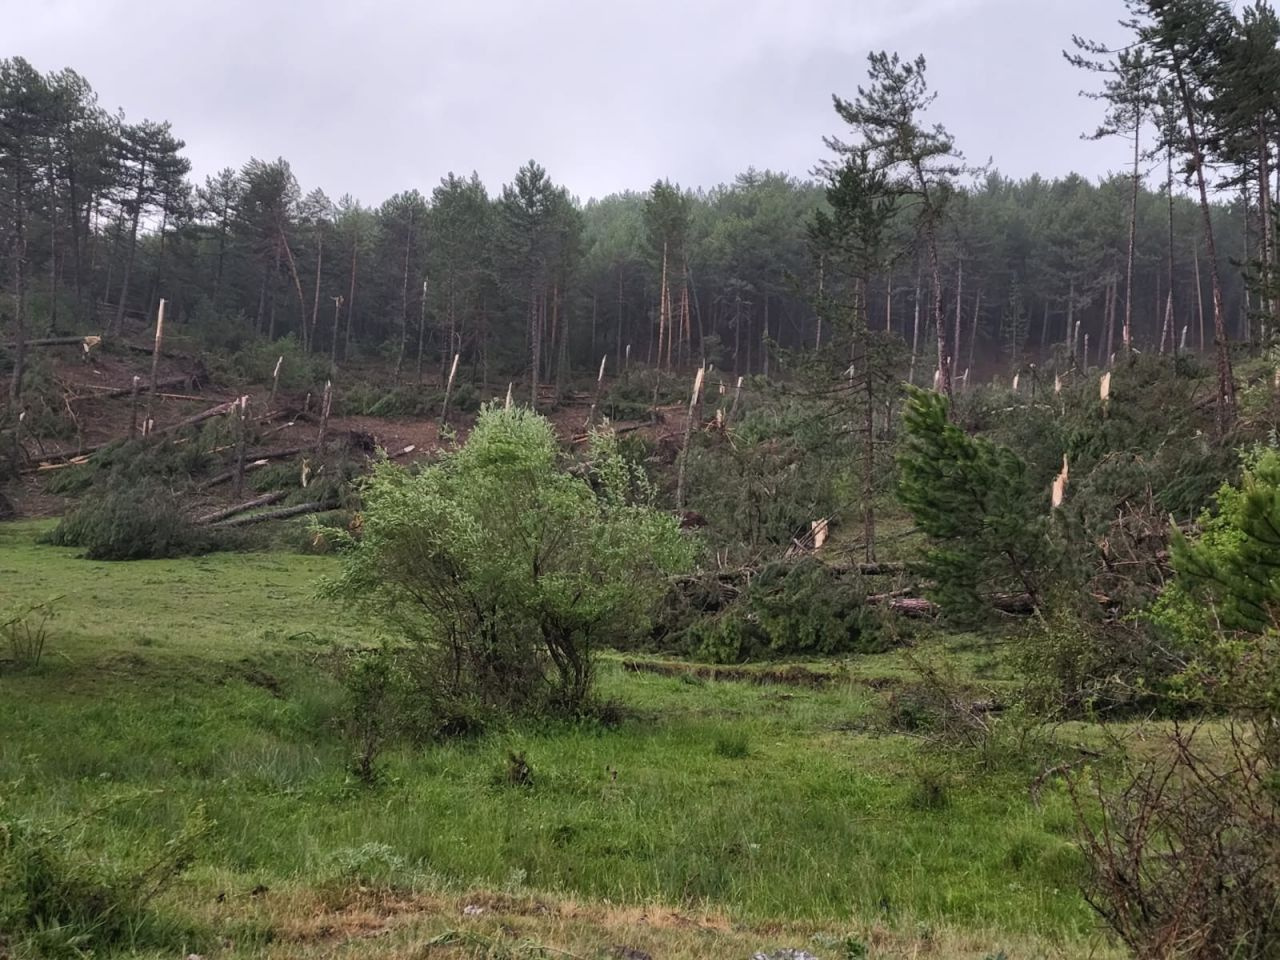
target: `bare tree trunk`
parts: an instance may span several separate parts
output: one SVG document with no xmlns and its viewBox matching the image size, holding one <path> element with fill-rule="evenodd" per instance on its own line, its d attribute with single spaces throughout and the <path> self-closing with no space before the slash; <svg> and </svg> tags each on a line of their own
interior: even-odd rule
<svg viewBox="0 0 1280 960">
<path fill-rule="evenodd" d="M 667 260 L 668 252 L 667 243 L 664 239 L 661 268 L 659 314 L 659 328 L 657 356 L 657 362 L 660 368 L 663 363 L 663 355 L 664 339 L 668 324 Z"/>
<path fill-rule="evenodd" d="M 761 338 L 761 349 L 763 361 L 763 375 L 767 380 L 770 374 L 769 324 L 769 296 L 767 292 L 764 297 L 763 314 L 763 320 Z"/>
<path fill-rule="evenodd" d="M 14 195 L 16 200 L 15 227 L 11 244 L 11 255 L 14 289 L 15 335 L 16 342 L 13 357 L 13 367 L 9 393 L 11 403 L 17 412 L 22 397 L 26 358 L 26 222 L 20 162 L 15 165 L 17 169 Z"/>
<path fill-rule="evenodd" d="M 1187 125 L 1188 142 L 1192 152 L 1202 215 L 1211 283 L 1218 382 L 1217 411 L 1218 430 L 1224 434 L 1234 421 L 1236 413 L 1235 390 L 1223 304 L 1222 290 L 1216 244 L 1204 170 L 1204 157 L 1193 104 L 1181 64 L 1175 64 L 1175 73 L 1184 108 Z"/>
<path fill-rule="evenodd" d="M 914 297 L 914 313 L 912 341 L 908 382 L 913 385 L 915 384 L 915 373 L 918 356 L 921 314 L 921 278 L 918 271 Z"/>
<path fill-rule="evenodd" d="M 617 370 L 623 370 L 623 358 L 622 354 L 624 337 L 623 322 L 623 276 L 621 262 L 617 267 L 617 282 L 616 327 L 616 338 L 615 349 L 616 355 L 615 366 Z"/>
<path fill-rule="evenodd" d="M 150 386 L 144 434 L 150 434 L 154 426 L 154 419 L 155 401 L 158 390 L 158 371 L 163 345 L 163 338 L 166 300 L 160 299 L 158 309 L 152 363 Z"/>
<path fill-rule="evenodd" d="M 316 274 L 313 295 L 313 302 L 309 333 L 303 337 L 303 347 L 312 353 L 316 352 L 316 337 L 318 326 L 318 318 L 323 260 L 323 238 L 318 232 L 317 237 L 317 249 Z"/>
<path fill-rule="evenodd" d="M 684 502 L 686 467 L 690 440 L 706 371 L 704 367 L 700 367 L 695 377 L 679 458 L 676 495 L 676 511 L 684 511 Z"/>
<path fill-rule="evenodd" d="M 867 563 L 873 563 L 875 559 L 875 548 L 876 532 L 874 503 L 875 485 L 874 387 L 869 351 L 864 358 L 865 407 L 864 414 L 864 463 L 863 496 L 864 555 Z"/>
<path fill-rule="evenodd" d="M 428 280 L 424 278 L 422 289 L 422 296 L 419 323 L 416 364 L 416 378 L 418 383 L 422 384 L 423 366 L 423 359 L 427 313 Z"/>
<path fill-rule="evenodd" d="M 531 369 L 531 409 L 537 411 L 538 389 L 541 359 L 541 347 L 542 339 L 541 320 L 538 302 L 539 299 L 535 279 L 531 278 L 529 299 L 530 307 Z"/>
<path fill-rule="evenodd" d="M 283 224 L 278 224 L 279 241 L 287 262 L 297 298 L 300 312 L 300 334 L 305 347 L 306 341 L 307 313 L 305 299 L 296 260 L 287 239 Z"/>
<path fill-rule="evenodd" d="M 983 292 L 979 287 L 975 298 L 974 311 L 971 327 L 966 373 L 973 368 L 975 357 L 976 342 L 978 334 L 979 319 L 981 315 Z M 969 386 L 966 378 L 966 388 Z"/>
<path fill-rule="evenodd" d="M 824 294 L 825 270 L 825 254 L 821 254 L 819 259 L 818 282 L 818 300 L 819 306 L 816 317 L 816 328 L 815 351 L 820 351 L 822 343 L 823 314 L 825 309 Z"/>
<path fill-rule="evenodd" d="M 951 366 L 950 375 L 953 380 L 957 377 L 959 360 L 962 350 L 962 316 L 963 294 L 963 258 L 960 257 L 957 264 L 957 278 L 954 341 L 954 350 L 951 360 Z"/>
<path fill-rule="evenodd" d="M 354 311 L 354 297 L 356 289 L 358 244 L 353 237 L 350 276 L 349 291 L 347 299 L 347 318 L 345 330 L 343 358 L 345 363 L 349 358 Z"/>
<path fill-rule="evenodd" d="M 1127 358 L 1132 350 L 1132 321 L 1134 282 L 1134 267 L 1136 246 L 1137 212 L 1141 178 L 1140 169 L 1140 138 L 1142 107 L 1138 104 L 1135 108 L 1134 125 L 1134 150 L 1131 199 L 1126 265 L 1126 298 L 1122 341 L 1125 354 Z"/>
<path fill-rule="evenodd" d="M 893 291 L 893 275 L 891 270 L 886 274 L 885 301 L 885 334 L 892 333 L 892 313 Z"/>
<path fill-rule="evenodd" d="M 1205 350 L 1206 346 L 1205 312 L 1204 307 L 1203 289 L 1201 278 L 1199 244 L 1198 242 L 1195 249 L 1195 276 L 1199 337 L 1199 349 L 1202 354 Z"/>
<path fill-rule="evenodd" d="M 345 299 L 340 295 L 331 297 L 334 304 L 334 316 L 331 334 L 330 361 L 330 366 L 331 376 L 336 367 L 336 351 L 340 326 L 341 308 Z"/>
<path fill-rule="evenodd" d="M 451 367 L 446 382 L 441 412 L 440 423 L 443 428 L 447 421 L 451 398 L 454 383 L 461 354 L 455 353 L 453 359 Z"/>
<path fill-rule="evenodd" d="M 1259 199 L 1261 223 L 1261 248 L 1260 255 L 1262 288 L 1264 292 L 1262 309 L 1274 322 L 1280 314 L 1271 289 L 1271 263 L 1273 255 L 1273 247 L 1269 158 L 1269 151 L 1266 136 L 1265 128 L 1260 122 L 1258 135 L 1259 143 Z"/>
<path fill-rule="evenodd" d="M 1174 299 L 1174 248 L 1175 230 L 1174 226 L 1173 165 L 1172 143 L 1166 144 L 1166 178 L 1168 243 L 1167 258 L 1167 278 L 1168 288 L 1165 312 L 1164 329 L 1161 336 L 1162 342 L 1161 353 L 1164 353 L 1163 341 L 1167 335 L 1173 342 L 1172 346 L 1176 354 L 1176 331 L 1174 327 L 1175 304 Z"/>
<path fill-rule="evenodd" d="M 1099 359 L 1100 366 L 1110 367 L 1114 349 L 1114 339 L 1117 301 L 1118 297 L 1117 281 L 1112 278 L 1107 289 L 1106 317 L 1105 324 L 1105 340 L 1102 345 L 1105 351 L 1105 355 Z"/>
<path fill-rule="evenodd" d="M 401 376 L 406 347 L 407 335 L 408 293 L 409 272 L 412 244 L 413 221 L 411 211 L 408 228 L 406 232 L 402 277 L 400 330 L 397 359 L 394 374 L 395 381 L 399 383 Z"/>
<path fill-rule="evenodd" d="M 125 309 L 129 290 L 136 250 L 138 229 L 142 210 L 147 161 L 144 156 L 141 161 L 136 199 L 132 213 L 130 233 L 123 275 L 115 319 L 110 332 L 113 334 L 122 330 Z"/>
</svg>

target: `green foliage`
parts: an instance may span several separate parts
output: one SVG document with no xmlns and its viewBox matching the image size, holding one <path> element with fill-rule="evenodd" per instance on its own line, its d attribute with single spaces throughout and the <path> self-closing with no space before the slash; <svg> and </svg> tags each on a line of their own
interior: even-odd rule
<svg viewBox="0 0 1280 960">
<path fill-rule="evenodd" d="M 771 547 L 779 553 L 792 545 L 793 539 L 808 532 L 813 520 L 839 516 L 853 495 L 856 483 L 854 441 L 841 420 L 823 406 L 784 396 L 760 400 L 740 413 L 741 418 L 728 437 L 714 431 L 694 438 L 688 457 L 687 506 L 709 522 L 704 535 L 713 546 L 750 563 Z"/>
<path fill-rule="evenodd" d="M 83 548 L 86 559 L 113 561 L 152 559 L 203 554 L 217 549 L 221 543 L 215 532 L 193 525 L 171 492 L 158 484 L 150 483 L 131 487 L 113 485 L 98 495 L 86 498 L 46 536 L 45 541 L 51 545 Z"/>
<path fill-rule="evenodd" d="M 0 948 L 8 937 L 21 954 L 52 958 L 84 957 L 100 951 L 111 953 L 143 947 L 174 949 L 190 941 L 191 929 L 152 907 L 153 901 L 179 879 L 193 861 L 198 844 L 211 828 L 202 808 L 197 808 L 184 826 L 145 865 L 132 867 L 100 860 L 89 852 L 90 824 L 82 821 L 53 828 L 0 810 Z"/>
<path fill-rule="evenodd" d="M 450 704 L 476 702 L 490 709 L 534 712 L 545 709 L 572 712 L 585 708 L 590 696 L 595 650 L 602 644 L 619 643 L 644 630 L 663 588 L 665 576 L 689 564 L 692 550 L 673 519 L 631 499 L 604 441 L 597 441 L 595 479 L 600 489 L 559 469 L 555 438 L 548 421 L 522 409 L 484 408 L 465 446 L 415 475 L 386 462 L 378 466 L 364 488 L 361 534 L 334 533 L 335 540 L 344 544 L 341 575 L 328 583 L 325 592 L 369 612 L 403 642 L 402 655 L 420 696 L 446 714 Z"/>
<path fill-rule="evenodd" d="M 1026 594 L 1035 606 L 1044 601 L 1044 576 L 1053 567 L 1054 549 L 1046 534 L 1049 525 L 1044 494 L 1031 484 L 1025 463 L 1011 451 L 980 437 L 971 437 L 947 420 L 947 401 L 935 394 L 912 388 L 904 414 L 905 436 L 899 459 L 900 474 L 899 499 L 931 541 L 924 565 L 934 584 L 934 595 L 948 615 L 964 620 L 982 616 L 993 596 L 1003 594 Z"/>
<path fill-rule="evenodd" d="M 48 483 L 49 492 L 65 496 L 80 494 L 94 488 L 126 487 L 146 483 L 159 483 L 166 486 L 177 487 L 205 474 L 219 461 L 213 450 L 231 443 L 231 426 L 220 417 L 192 430 L 182 443 L 173 443 L 171 437 L 143 438 L 116 442 L 95 453 L 86 462 L 54 471 Z"/>
<path fill-rule="evenodd" d="M 1160 599 L 1153 612 L 1154 622 L 1195 655 L 1186 677 L 1191 695 L 1228 708 L 1271 717 L 1280 715 L 1280 671 L 1276 667 L 1280 644 L 1280 572 L 1280 452 L 1266 447 L 1249 455 L 1240 485 L 1224 484 L 1217 494 L 1217 513 L 1202 515 L 1199 533 L 1189 538 L 1176 530 L 1172 542 L 1173 564 L 1178 576 Z"/>
<path fill-rule="evenodd" d="M 373 785 L 378 779 L 377 760 L 385 745 L 402 729 L 405 719 L 400 712 L 407 699 L 405 694 L 407 679 L 388 644 L 382 644 L 375 648 L 340 651 L 338 675 L 345 689 L 348 701 L 344 713 L 348 735 L 354 747 L 352 769 L 362 782 Z"/>
<path fill-rule="evenodd" d="M 1024 683 L 1024 696 L 1029 707 L 1040 715 L 1071 718 L 1094 717 L 1112 718 L 1138 713 L 1168 716 L 1185 710 L 1177 701 L 1178 677 L 1186 665 L 1187 647 L 1171 642 L 1142 620 L 1105 623 L 1077 614 L 1064 604 L 1042 619 L 1026 625 L 1018 638 L 1015 659 Z"/>
<path fill-rule="evenodd" d="M 270 385 L 273 381 L 276 365 L 280 363 L 278 389 L 282 392 L 314 391 L 322 387 L 330 372 L 328 357 L 309 353 L 291 333 L 278 341 L 257 337 L 245 343 L 231 358 L 231 373 L 246 382 Z"/>
<path fill-rule="evenodd" d="M 753 660 L 880 652 L 891 643 L 882 612 L 866 602 L 866 586 L 859 578 L 841 574 L 811 556 L 797 561 L 781 561 L 764 566 L 736 596 L 726 597 L 718 581 L 704 583 L 698 578 L 683 585 L 678 595 L 669 597 L 664 625 L 669 635 L 660 643 L 692 657 L 714 663 L 738 663 Z"/>
<path fill-rule="evenodd" d="M 37 668 L 44 654 L 48 639 L 49 623 L 56 617 L 56 603 L 62 598 L 55 598 L 35 604 L 19 607 L 0 615 L 4 617 L 0 622 L 0 634 L 9 650 L 11 661 L 19 668 Z"/>
<path fill-rule="evenodd" d="M 745 759 L 750 753 L 749 741 L 746 736 L 739 733 L 728 733 L 717 737 L 713 746 L 713 752 L 717 757 L 734 760 Z"/>
</svg>

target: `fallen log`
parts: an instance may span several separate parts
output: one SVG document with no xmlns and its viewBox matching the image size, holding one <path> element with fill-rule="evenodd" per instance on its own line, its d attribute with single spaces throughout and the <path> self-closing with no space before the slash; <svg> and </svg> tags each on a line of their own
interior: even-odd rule
<svg viewBox="0 0 1280 960">
<path fill-rule="evenodd" d="M 50 337 L 25 340 L 23 345 L 27 349 L 56 346 L 68 346 L 73 345 L 84 346 L 87 338 L 83 335 Z M 14 350 L 17 346 L 17 342 L 7 342 L 5 346 L 6 350 Z"/>
<path fill-rule="evenodd" d="M 323 501 L 280 508 L 246 516 L 238 517 L 209 525 L 215 528 L 222 529 L 252 525 L 264 522 L 331 510 L 337 508 L 338 503 L 330 501 Z"/>
<path fill-rule="evenodd" d="M 101 400 L 118 398 L 131 395 L 134 389 L 132 385 L 120 388 L 108 388 L 87 384 L 69 384 L 76 390 L 101 390 L 102 392 L 71 397 L 69 402 L 77 402 L 85 400 Z M 156 385 L 158 389 L 165 390 L 186 385 L 193 379 L 189 376 L 183 376 L 160 382 Z M 151 389 L 150 384 L 139 384 L 137 389 L 139 394 L 146 393 Z M 191 398 L 195 399 L 208 399 L 206 398 Z"/>
<path fill-rule="evenodd" d="M 246 454 L 245 472 L 266 466 L 270 461 L 284 459 L 298 455 L 303 452 L 303 448 L 294 447 L 286 449 L 262 452 L 254 454 Z M 202 489 L 207 489 L 227 482 L 234 479 L 236 471 L 231 470 L 215 476 L 207 480 L 201 485 Z"/>
<path fill-rule="evenodd" d="M 921 619 L 936 617 L 941 610 L 937 605 L 926 599 L 901 595 L 897 593 L 871 595 L 867 597 L 867 603 L 875 605 L 883 605 L 895 613 L 908 618 Z"/>
<path fill-rule="evenodd" d="M 216 523 L 258 507 L 267 506 L 278 502 L 287 496 L 287 491 L 278 491 L 261 496 L 249 501 L 202 516 L 193 521 L 198 525 L 206 525 Z"/>
<path fill-rule="evenodd" d="M 196 425 L 214 417 L 230 412 L 239 402 L 238 398 L 223 403 L 177 422 L 156 432 L 157 436 L 176 432 L 186 427 Z"/>
</svg>

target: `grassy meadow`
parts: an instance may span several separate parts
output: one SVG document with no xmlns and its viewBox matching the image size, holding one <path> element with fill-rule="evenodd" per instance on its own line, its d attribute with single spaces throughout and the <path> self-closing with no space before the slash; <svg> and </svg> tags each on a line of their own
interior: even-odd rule
<svg viewBox="0 0 1280 960">
<path fill-rule="evenodd" d="M 0 608 L 59 597 L 42 664 L 25 670 L 0 661 L 0 814 L 58 832 L 91 862 L 143 869 L 184 829 L 193 837 L 191 866 L 147 908 L 201 956 L 605 957 L 626 948 L 659 957 L 750 957 L 754 952 L 792 945 L 821 958 L 926 956 L 988 958 L 1110 956 L 1076 884 L 1082 867 L 1065 790 L 1050 782 L 1033 803 L 1026 768 L 985 766 L 970 752 L 946 750 L 883 723 L 884 706 L 907 673 L 900 653 L 816 664 L 798 677 L 707 678 L 674 663 L 638 671 L 620 655 L 608 655 L 601 667 L 601 695 L 618 705 L 616 724 L 517 726 L 468 741 L 391 748 L 381 759 L 381 782 L 367 787 L 350 774 L 352 747 L 341 730 L 344 694 L 327 667 L 329 645 L 373 640 L 369 627 L 314 596 L 332 558 L 265 553 L 106 565 L 36 542 L 39 524 L 0 525 Z M 988 687 L 1007 680 L 998 645 L 966 637 L 948 641 L 947 661 Z M 532 769 L 532 786 L 511 786 L 502 776 L 510 752 L 523 753 Z M 123 946 L 140 956 L 173 956 L 141 928 Z"/>
</svg>

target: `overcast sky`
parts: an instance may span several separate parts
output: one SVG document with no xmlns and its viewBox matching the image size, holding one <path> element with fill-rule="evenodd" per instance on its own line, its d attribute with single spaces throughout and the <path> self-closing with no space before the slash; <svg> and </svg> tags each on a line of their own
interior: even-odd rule
<svg viewBox="0 0 1280 960">
<path fill-rule="evenodd" d="M 370 204 L 411 186 L 428 193 L 444 173 L 476 171 L 494 189 L 532 156 L 582 199 L 669 178 L 687 186 L 712 186 L 753 165 L 804 176 L 824 154 L 821 136 L 840 130 L 829 97 L 856 93 L 870 48 L 927 55 L 937 112 L 971 161 L 993 161 L 1008 175 L 1081 173 L 1094 177 L 1124 166 L 1119 142 L 1089 143 L 1078 135 L 1097 124 L 1099 106 L 1076 96 L 1084 81 L 1060 56 L 1073 32 L 1115 40 L 1122 0 L 432 0 L 0 0 L 0 55 L 23 55 L 43 71 L 70 66 L 87 77 L 108 109 L 123 108 L 130 119 L 169 120 L 186 145 L 196 178 L 253 157 L 289 159 L 304 189 L 320 186 L 334 198 L 347 191 Z"/>
</svg>

